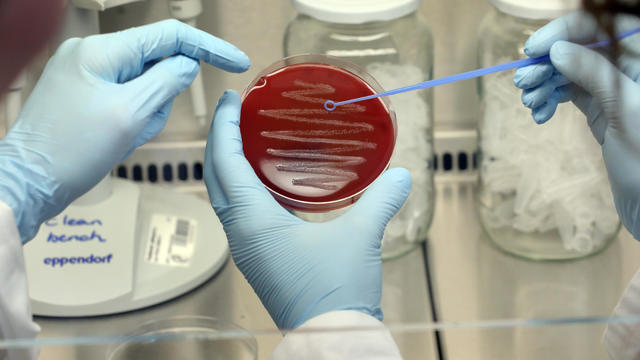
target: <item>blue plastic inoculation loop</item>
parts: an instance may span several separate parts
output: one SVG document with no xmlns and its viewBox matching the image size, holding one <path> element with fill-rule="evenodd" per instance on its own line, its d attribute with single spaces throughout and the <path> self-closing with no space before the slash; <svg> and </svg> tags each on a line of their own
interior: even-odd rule
<svg viewBox="0 0 640 360">
<path fill-rule="evenodd" d="M 333 111 L 336 107 L 336 103 L 335 102 L 331 100 L 327 100 L 324 104 L 325 109 L 329 111 Z"/>
<path fill-rule="evenodd" d="M 545 55 L 539 57 L 523 59 L 489 67 L 479 69 L 437 79 L 435 79 L 404 87 L 376 94 L 337 102 L 328 99 L 324 104 L 325 110 L 332 111 L 339 106 L 395 94 L 416 90 L 429 88 L 450 83 L 479 77 L 494 73 L 512 69 L 519 68 L 535 64 L 546 62 L 550 60 L 549 55 Z M 640 27 L 638 27 L 621 33 L 615 36 L 616 41 L 622 39 L 640 32 Z M 604 40 L 602 41 L 586 45 L 584 46 L 591 49 L 603 47 L 611 45 L 612 40 Z"/>
</svg>

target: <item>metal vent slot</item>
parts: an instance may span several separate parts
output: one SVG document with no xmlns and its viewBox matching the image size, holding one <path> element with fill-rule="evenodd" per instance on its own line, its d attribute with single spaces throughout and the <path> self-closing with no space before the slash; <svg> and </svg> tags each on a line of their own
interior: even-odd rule
<svg viewBox="0 0 640 360">
<path fill-rule="evenodd" d="M 183 182 L 192 181 L 201 182 L 203 179 L 203 166 L 201 162 L 197 162 L 190 164 L 187 162 L 181 162 L 176 164 L 165 164 L 161 167 L 157 164 L 151 163 L 145 166 L 138 164 L 128 167 L 125 165 L 120 165 L 116 168 L 114 175 L 120 178 L 129 179 L 140 182 L 163 183 Z M 159 168 L 162 169 L 162 174 L 159 173 Z M 144 170 L 146 166 L 146 172 Z"/>
<path fill-rule="evenodd" d="M 477 170 L 477 166 L 478 164 L 477 159 L 479 155 L 477 151 L 471 152 L 473 153 L 459 152 L 455 154 L 448 152 L 441 154 L 438 153 L 434 154 L 433 162 L 436 173 L 457 172 L 472 172 Z M 439 170 L 439 164 L 443 167 Z"/>
<path fill-rule="evenodd" d="M 203 165 L 204 159 L 205 141 L 186 141 L 182 142 L 167 142 L 149 143 L 139 148 L 127 159 L 116 167 L 113 172 L 114 176 L 135 181 L 145 182 L 170 186 L 180 191 L 195 192 L 201 192 L 205 190 L 204 183 L 204 172 Z"/>
<path fill-rule="evenodd" d="M 156 183 L 158 181 L 158 177 L 157 168 L 155 164 L 149 164 L 147 168 L 147 176 L 148 181 L 152 183 Z"/>
<path fill-rule="evenodd" d="M 139 148 L 125 161 L 117 166 L 113 171 L 114 176 L 141 182 L 147 182 L 171 186 L 181 191 L 196 192 L 201 192 L 205 190 L 204 181 L 204 154 L 206 141 L 194 141 L 155 143 L 149 143 Z M 433 167 L 436 177 L 440 181 L 475 181 L 479 164 L 479 155 L 477 144 L 476 131 L 472 129 L 436 129 L 434 136 L 434 146 Z"/>
<path fill-rule="evenodd" d="M 435 150 L 433 162 L 436 178 L 442 181 L 473 181 L 476 179 L 479 162 L 479 152 L 478 152 L 476 131 L 472 129 L 437 129 L 434 135 L 434 146 Z"/>
<path fill-rule="evenodd" d="M 164 164 L 163 167 L 163 180 L 166 182 L 172 182 L 173 180 L 173 169 L 171 165 L 172 164 Z"/>
<path fill-rule="evenodd" d="M 132 171 L 132 175 L 133 173 L 132 179 L 137 182 L 139 182 L 143 181 L 143 177 L 142 168 L 139 164 L 137 164 L 133 166 Z"/>
<path fill-rule="evenodd" d="M 203 178 L 203 167 L 202 163 L 198 162 L 197 162 L 193 164 L 193 178 L 196 180 L 202 180 Z"/>
</svg>

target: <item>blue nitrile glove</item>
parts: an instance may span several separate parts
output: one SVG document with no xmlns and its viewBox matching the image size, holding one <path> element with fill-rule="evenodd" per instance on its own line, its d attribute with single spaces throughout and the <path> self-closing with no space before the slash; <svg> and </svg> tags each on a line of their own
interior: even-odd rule
<svg viewBox="0 0 640 360">
<path fill-rule="evenodd" d="M 133 150 L 155 136 L 163 127 L 170 113 L 173 99 L 182 91 L 187 88 L 198 73 L 200 60 L 232 72 L 246 71 L 250 63 L 247 56 L 230 44 L 175 20 L 169 20 L 115 33 L 65 41 L 50 60 L 15 124 L 0 144 L 0 200 L 12 208 L 23 242 L 32 238 L 43 221 L 55 215 L 105 177 L 114 166 Z"/>
<path fill-rule="evenodd" d="M 552 117 L 558 103 L 571 101 L 585 114 L 593 135 L 602 146 L 603 156 L 607 169 L 617 210 L 622 222 L 636 239 L 640 239 L 640 87 L 637 82 L 640 78 L 640 35 L 634 35 L 621 40 L 619 45 L 626 50 L 619 60 L 617 67 L 601 55 L 580 45 L 568 42 L 585 43 L 606 38 L 592 17 L 583 13 L 574 13 L 553 21 L 533 34 L 525 45 L 525 52 L 532 57 L 550 54 L 551 64 L 530 66 L 517 70 L 514 81 L 517 86 L 524 89 L 523 102 L 533 110 L 535 122 L 542 123 Z M 640 19 L 629 16 L 619 17 L 616 26 L 616 34 L 640 26 Z"/>
<path fill-rule="evenodd" d="M 278 204 L 260 181 L 244 156 L 239 126 L 241 101 L 237 93 L 228 90 L 219 101 L 208 139 L 205 157 L 205 179 L 211 202 L 225 229 L 234 261 L 249 282 L 280 329 L 293 329 L 314 316 L 337 310 L 356 310 L 382 319 L 381 304 L 381 241 L 386 224 L 402 205 L 409 193 L 411 185 L 410 174 L 404 169 L 393 169 L 386 172 L 373 184 L 347 213 L 337 219 L 324 223 L 308 223 L 294 216 Z"/>
</svg>

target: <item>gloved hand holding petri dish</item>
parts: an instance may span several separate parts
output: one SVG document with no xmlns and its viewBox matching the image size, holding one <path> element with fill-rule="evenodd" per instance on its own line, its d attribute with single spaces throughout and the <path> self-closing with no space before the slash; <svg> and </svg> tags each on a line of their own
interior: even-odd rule
<svg viewBox="0 0 640 360">
<path fill-rule="evenodd" d="M 387 97 L 379 98 L 354 104 L 344 105 L 332 111 L 325 110 L 324 103 L 328 100 L 338 101 L 374 94 L 383 91 L 380 85 L 362 69 L 356 65 L 342 59 L 323 55 L 310 54 L 292 56 L 279 61 L 266 68 L 252 81 L 242 95 L 242 108 L 240 125 L 244 154 L 262 182 L 280 204 L 289 209 L 313 212 L 334 210 L 354 203 L 371 183 L 379 177 L 388 166 L 395 145 L 397 129 L 395 114 Z"/>
</svg>

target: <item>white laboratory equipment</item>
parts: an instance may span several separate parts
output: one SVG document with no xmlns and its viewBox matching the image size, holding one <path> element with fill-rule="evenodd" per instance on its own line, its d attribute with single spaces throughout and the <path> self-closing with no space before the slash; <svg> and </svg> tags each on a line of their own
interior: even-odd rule
<svg viewBox="0 0 640 360">
<path fill-rule="evenodd" d="M 214 214 L 208 201 L 197 195 L 178 191 L 170 187 L 139 183 L 108 176 L 89 192 L 77 200 L 61 213 L 43 224 L 35 238 L 25 245 L 24 250 L 33 314 L 48 316 L 89 316 L 110 314 L 134 310 L 169 300 L 185 293 L 204 283 L 222 267 L 228 258 L 228 246 L 223 229 Z M 76 0 L 69 6 L 60 41 L 73 36 L 85 36 L 99 32 L 99 17 L 97 11 L 133 1 L 117 0 Z M 192 7 L 192 12 L 180 12 L 175 3 L 195 3 L 194 1 L 168 1 L 174 15 L 184 20 L 195 17 L 202 7 Z M 173 156 L 187 162 L 189 155 L 202 156 L 203 145 L 197 155 L 189 152 L 172 152 Z M 204 102 L 204 94 L 195 103 Z"/>
<path fill-rule="evenodd" d="M 224 263 L 228 257 L 228 247 L 222 226 L 214 215 L 208 202 L 194 195 L 175 192 L 163 187 L 136 183 L 107 176 L 96 188 L 77 200 L 60 214 L 44 223 L 35 238 L 25 245 L 24 250 L 33 313 L 37 315 L 56 316 L 83 316 L 102 315 L 134 310 L 169 300 L 193 289 L 208 280 Z"/>
<path fill-rule="evenodd" d="M 482 225 L 491 240 L 501 249 L 509 253 L 534 260 L 558 260 L 578 258 L 599 252 L 613 239 L 620 228 L 599 146 L 591 134 L 583 114 L 570 103 L 560 104 L 553 118 L 543 125 L 535 124 L 528 109 L 521 103 L 521 91 L 513 85 L 514 71 L 505 71 L 480 78 L 479 85 L 482 113 L 478 129 L 481 156 L 480 179 L 477 203 Z M 488 66 L 525 58 L 524 45 L 529 36 L 552 19 L 579 8 L 579 0 L 489 0 L 495 7 L 485 17 L 479 32 L 479 66 Z"/>
<path fill-rule="evenodd" d="M 201 0 L 169 0 L 169 8 L 170 12 L 173 17 L 194 27 L 197 26 L 196 18 L 202 13 L 202 5 Z M 208 116 L 205 96 L 204 85 L 202 77 L 202 72 L 200 71 L 190 86 L 190 92 L 194 116 L 199 125 L 202 127 L 206 126 L 208 122 Z"/>
<path fill-rule="evenodd" d="M 366 0 L 344 0 L 339 3 L 329 0 L 292 0 L 293 5 L 298 12 L 298 16 L 289 23 L 284 38 L 285 56 L 307 53 L 315 53 L 344 58 L 361 66 L 380 83 L 385 90 L 393 89 L 431 79 L 433 68 L 433 45 L 430 31 L 426 22 L 417 11 L 421 0 L 386 0 L 373 2 Z M 411 172 L 413 184 L 411 194 L 403 207 L 387 226 L 382 245 L 383 258 L 387 259 L 404 254 L 425 240 L 433 217 L 434 201 L 432 157 L 433 131 L 433 97 L 430 89 L 395 95 L 390 98 L 397 115 L 398 131 L 394 154 L 389 167 L 405 167 Z M 312 221 L 324 221 L 339 215 L 340 211 L 325 214 L 297 213 L 300 217 Z"/>
<path fill-rule="evenodd" d="M 140 1 L 142 0 L 72 0 L 72 3 L 78 8 L 92 10 L 99 10 L 101 11 L 110 8 L 118 6 L 133 2 Z"/>
<path fill-rule="evenodd" d="M 114 169 L 114 176 L 143 183 L 160 184 L 168 186 L 179 191 L 196 193 L 204 191 L 203 176 L 204 151 L 211 117 L 209 110 L 213 106 L 207 106 L 205 89 L 201 70 L 190 86 L 189 90 L 184 93 L 189 99 L 185 101 L 179 97 L 174 103 L 172 118 L 160 134 L 146 144 L 139 148 Z M 102 25 L 111 31 L 119 30 L 123 27 L 136 26 L 140 20 L 147 21 L 156 20 L 169 16 L 193 26 L 197 26 L 197 17 L 202 14 L 203 5 L 201 0 L 167 0 L 166 2 L 150 1 L 146 7 L 131 5 L 123 7 L 121 11 L 104 13 L 100 20 L 105 20 Z"/>
</svg>

